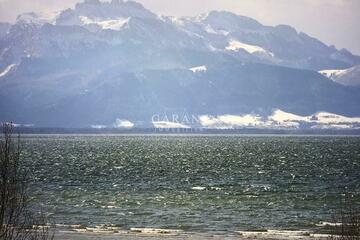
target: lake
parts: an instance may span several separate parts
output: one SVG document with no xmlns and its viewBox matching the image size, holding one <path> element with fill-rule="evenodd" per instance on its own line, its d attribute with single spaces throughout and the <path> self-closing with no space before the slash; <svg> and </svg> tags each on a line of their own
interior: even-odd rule
<svg viewBox="0 0 360 240">
<path fill-rule="evenodd" d="M 332 222 L 334 214 L 342 208 L 345 198 L 357 205 L 360 201 L 360 137 L 335 136 L 249 136 L 225 135 L 22 135 L 23 157 L 31 170 L 35 181 L 32 186 L 32 193 L 53 222 L 66 226 L 79 225 L 72 228 L 104 229 L 111 232 L 115 229 L 150 228 L 170 229 L 196 233 L 229 234 L 238 231 L 289 230 L 307 230 L 315 232 L 323 231 L 324 222 Z"/>
</svg>

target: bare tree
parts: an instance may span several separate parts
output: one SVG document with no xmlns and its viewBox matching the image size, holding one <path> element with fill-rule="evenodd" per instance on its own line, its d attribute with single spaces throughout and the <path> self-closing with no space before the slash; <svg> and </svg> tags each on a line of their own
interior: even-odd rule
<svg viewBox="0 0 360 240">
<path fill-rule="evenodd" d="M 356 207 L 356 205 L 346 195 L 343 203 L 342 204 L 341 209 L 334 218 L 335 225 L 332 229 L 332 233 L 329 239 L 334 240 L 360 240 L 360 208 Z"/>
<path fill-rule="evenodd" d="M 53 234 L 50 233 L 49 228 L 41 215 L 37 215 L 32 209 L 30 198 L 28 194 L 28 186 L 29 180 L 28 175 L 22 162 L 20 156 L 21 151 L 20 146 L 20 136 L 15 142 L 12 136 L 13 130 L 13 126 L 11 123 L 3 124 L 3 134 L 0 143 L 0 240 L 44 240 L 53 238 Z"/>
</svg>

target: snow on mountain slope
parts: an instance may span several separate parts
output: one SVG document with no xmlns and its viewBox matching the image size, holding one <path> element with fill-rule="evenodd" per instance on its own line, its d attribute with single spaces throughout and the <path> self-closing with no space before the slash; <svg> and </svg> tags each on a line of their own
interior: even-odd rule
<svg viewBox="0 0 360 240">
<path fill-rule="evenodd" d="M 340 69 L 338 70 L 322 70 L 318 72 L 325 76 L 331 79 L 335 79 L 340 76 L 346 73 L 349 69 L 345 69 L 341 70 Z"/>
<path fill-rule="evenodd" d="M 201 66 L 195 67 L 188 69 L 191 71 L 195 73 L 202 72 L 206 72 L 207 70 L 207 66 L 203 65 Z"/>
<path fill-rule="evenodd" d="M 255 20 L 251 18 L 243 16 L 238 15 L 231 12 L 223 11 L 211 11 L 210 13 L 204 14 L 199 15 L 196 19 L 196 21 L 200 22 L 206 25 L 210 25 L 213 29 L 217 30 L 221 30 L 229 32 L 246 31 L 252 32 L 261 30 L 265 27 L 262 24 Z"/>
<path fill-rule="evenodd" d="M 116 121 L 114 125 L 115 128 L 121 128 L 130 129 L 134 127 L 135 125 L 134 123 L 128 120 L 116 119 Z"/>
<path fill-rule="evenodd" d="M 312 128 L 323 129 L 360 129 L 360 117 L 346 117 L 341 115 L 330 113 L 325 112 L 321 112 L 313 116 L 313 118 L 315 123 L 317 123 L 312 126 Z"/>
<path fill-rule="evenodd" d="M 332 113 L 322 112 L 309 116 L 302 116 L 287 112 L 277 109 L 272 114 L 266 117 L 261 117 L 255 114 L 235 115 L 223 115 L 217 116 L 205 115 L 199 116 L 201 126 L 205 128 L 225 129 L 248 128 L 268 128 L 291 129 L 298 129 L 306 126 L 315 129 L 351 129 L 360 128 L 360 117 L 347 117 Z"/>
<path fill-rule="evenodd" d="M 221 115 L 216 117 L 207 115 L 203 115 L 199 117 L 200 122 L 201 126 L 205 128 L 220 129 L 231 129 L 245 127 L 260 127 L 258 128 L 264 127 L 265 124 L 258 115 L 247 114 L 245 115 Z"/>
<path fill-rule="evenodd" d="M 101 29 L 105 29 L 103 30 L 109 29 L 117 31 L 121 30 L 125 25 L 129 22 L 130 18 L 119 18 L 111 20 L 107 20 L 101 21 L 93 20 L 85 16 L 80 16 L 79 18 L 84 25 L 97 25 L 101 27 Z"/>
<path fill-rule="evenodd" d="M 231 40 L 230 39 L 229 44 L 226 48 L 226 50 L 233 51 L 238 51 L 241 49 L 251 54 L 258 53 L 266 54 L 267 55 L 274 56 L 274 54 L 268 51 L 261 47 L 253 45 L 243 43 L 239 41 L 235 40 Z"/>
<path fill-rule="evenodd" d="M 207 33 L 220 35 L 227 36 L 229 35 L 229 32 L 223 30 L 219 30 L 217 31 L 212 28 L 211 25 L 207 25 L 205 26 L 204 27 L 204 28 Z"/>
<path fill-rule="evenodd" d="M 168 17 L 164 16 L 159 16 L 159 20 L 160 19 L 164 21 L 170 20 L 174 25 L 179 26 L 184 26 L 185 22 L 184 20 L 185 20 L 184 18 L 180 18 L 172 16 Z"/>
<path fill-rule="evenodd" d="M 302 122 L 307 122 L 311 121 L 311 117 L 307 116 L 301 116 L 291 113 L 286 112 L 281 110 L 276 110 L 269 118 L 269 120 L 280 123 L 289 122 L 299 122 L 304 121 Z"/>
<path fill-rule="evenodd" d="M 319 123 L 326 124 L 359 124 L 360 122 L 360 117 L 347 117 L 340 115 L 331 113 L 323 112 L 318 112 L 314 117 L 315 121 Z"/>
<path fill-rule="evenodd" d="M 334 81 L 340 84 L 347 86 L 360 86 L 360 65 L 358 65 L 347 69 L 339 70 L 324 70 L 318 72 L 320 73 Z"/>
<path fill-rule="evenodd" d="M 154 128 L 163 129 L 187 129 L 191 128 L 190 126 L 180 123 L 176 122 L 166 121 L 154 121 L 153 124 Z"/>
<path fill-rule="evenodd" d="M 277 110 L 267 119 L 274 122 L 280 126 L 284 123 L 293 122 L 291 123 L 307 124 L 314 128 L 349 128 L 360 127 L 360 117 L 348 117 L 336 114 L 325 112 L 319 112 L 313 115 L 309 116 L 301 116 L 294 114 L 285 112 L 280 110 Z"/>
<path fill-rule="evenodd" d="M 7 75 L 16 65 L 17 64 L 12 64 L 8 66 L 1 72 L 0 73 L 0 78 L 1 78 Z"/>
<path fill-rule="evenodd" d="M 95 129 L 105 129 L 109 128 L 126 129 L 132 129 L 135 125 L 134 123 L 128 120 L 118 119 L 117 118 L 114 124 L 107 125 L 99 124 L 97 124 L 91 125 L 90 128 Z"/>
</svg>

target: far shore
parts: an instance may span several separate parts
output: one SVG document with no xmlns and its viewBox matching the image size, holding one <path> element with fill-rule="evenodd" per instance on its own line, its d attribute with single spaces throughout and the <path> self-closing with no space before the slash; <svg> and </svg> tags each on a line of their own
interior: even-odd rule
<svg viewBox="0 0 360 240">
<path fill-rule="evenodd" d="M 128 129 L 108 128 L 104 129 L 82 128 L 62 128 L 40 127 L 15 127 L 14 132 L 22 134 L 32 134 L 41 135 L 54 134 L 65 135 L 69 134 L 102 135 L 116 134 L 125 135 L 200 135 L 282 135 L 315 136 L 319 135 L 324 136 L 360 136 L 360 129 L 310 129 L 306 128 L 300 129 L 254 128 L 223 129 L 197 128 L 191 128 L 187 129 L 175 128 L 174 129 L 168 128 L 161 129 L 157 128 L 138 128 Z"/>
</svg>

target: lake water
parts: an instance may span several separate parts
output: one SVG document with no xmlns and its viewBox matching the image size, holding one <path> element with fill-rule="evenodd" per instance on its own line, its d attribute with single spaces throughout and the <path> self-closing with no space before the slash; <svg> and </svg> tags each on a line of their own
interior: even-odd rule
<svg viewBox="0 0 360 240">
<path fill-rule="evenodd" d="M 198 233 L 226 234 L 237 231 L 276 229 L 321 231 L 321 222 L 331 222 L 334 212 L 340 209 L 347 193 L 352 202 L 360 203 L 360 137 L 290 136 L 204 136 L 186 135 L 180 136 L 72 135 L 24 135 L 22 139 L 24 158 L 31 167 L 36 181 L 33 187 L 33 193 L 55 223 L 67 225 L 79 225 L 90 228 L 105 224 L 125 229 L 146 227 L 151 228 L 174 229 Z"/>
</svg>

